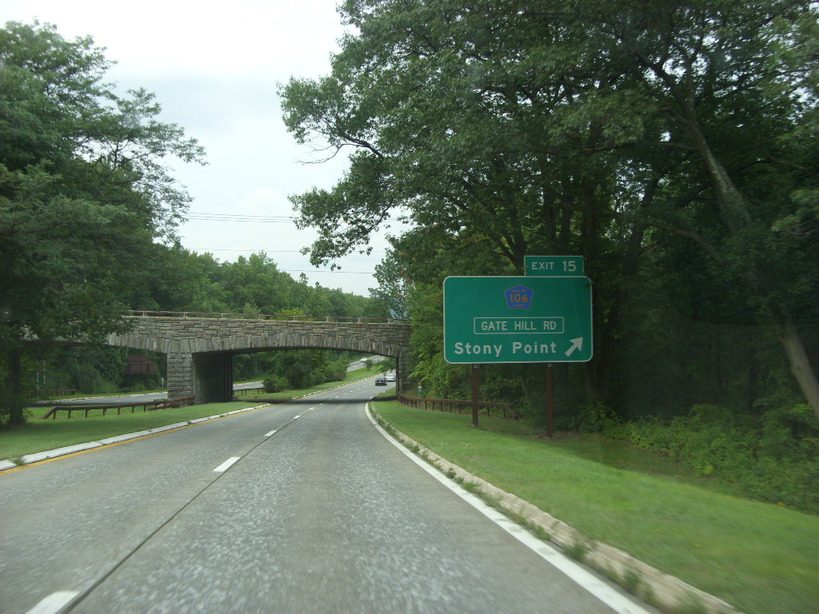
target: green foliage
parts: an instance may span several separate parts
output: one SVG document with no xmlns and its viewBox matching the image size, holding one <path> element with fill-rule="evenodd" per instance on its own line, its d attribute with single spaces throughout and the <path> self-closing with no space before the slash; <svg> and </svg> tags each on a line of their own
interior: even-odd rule
<svg viewBox="0 0 819 614">
<path fill-rule="evenodd" d="M 241 357 L 241 362 L 234 365 L 234 369 L 240 379 L 256 377 L 262 372 L 270 373 L 264 380 L 263 384 L 266 392 L 277 392 L 288 389 L 302 389 L 326 382 L 344 380 L 347 373 L 347 366 L 352 358 L 347 354 L 321 350 L 281 350 Z"/>
<path fill-rule="evenodd" d="M 386 311 L 379 302 L 339 290 L 307 285 L 279 269 L 277 264 L 263 252 L 254 253 L 248 257 L 241 256 L 234 262 L 219 262 L 209 254 L 196 254 L 182 248 L 157 246 L 152 259 L 148 262 L 143 284 L 132 292 L 129 302 L 134 309 L 172 310 L 208 313 L 236 313 L 277 315 L 283 318 L 387 318 Z"/>
<path fill-rule="evenodd" d="M 733 485 L 747 496 L 770 502 L 783 504 L 815 513 L 819 513 L 819 495 L 815 487 L 819 474 L 819 423 L 809 406 L 803 404 L 769 411 L 759 416 L 736 412 L 720 406 L 696 405 L 688 416 L 677 417 L 665 424 L 654 418 L 618 424 L 609 424 L 604 431 L 607 435 L 628 441 L 637 446 L 684 463 L 703 476 L 714 476 Z"/>
<path fill-rule="evenodd" d="M 287 319 L 312 318 L 379 318 L 387 316 L 380 303 L 364 297 L 301 283 L 278 269 L 276 264 L 262 252 L 232 263 L 221 263 L 208 254 L 195 254 L 178 246 L 172 247 L 154 244 L 132 279 L 132 285 L 126 290 L 128 306 L 137 309 L 223 313 L 271 314 Z M 126 351 L 109 348 L 92 348 L 88 345 L 68 346 L 56 344 L 50 347 L 27 347 L 23 359 L 25 373 L 22 396 L 26 398 L 42 398 L 57 390 L 74 389 L 89 392 L 115 391 L 120 385 L 126 388 L 161 388 L 164 356 L 154 356 L 160 372 L 153 376 L 125 376 Z M 267 353 L 238 355 L 234 359 L 235 379 L 250 379 L 277 372 L 285 361 Z M 317 381 L 337 380 L 344 377 L 344 358 L 328 358 Z M 3 355 L 0 359 L 0 376 L 8 372 Z M 48 388 L 38 383 L 47 378 Z"/>
<path fill-rule="evenodd" d="M 90 38 L 66 41 L 50 26 L 9 23 L 0 30 L 0 270 L 0 287 L 9 290 L 0 294 L 0 342 L 8 356 L 4 403 L 13 422 L 21 421 L 23 340 L 35 336 L 43 344 L 55 339 L 96 341 L 123 327 L 120 316 L 132 287 L 140 283 L 140 274 L 132 262 L 146 260 L 156 241 L 173 239 L 173 231 L 190 199 L 167 172 L 167 161 L 174 158 L 186 162 L 202 162 L 204 153 L 196 141 L 185 137 L 182 128 L 156 120 L 161 110 L 151 94 L 141 89 L 120 97 L 103 79 L 110 64 Z"/>
<path fill-rule="evenodd" d="M 617 424 L 617 417 L 613 410 L 601 402 L 598 401 L 582 406 L 576 415 L 573 424 L 568 424 L 571 430 L 575 430 L 582 433 L 596 433 L 603 432 Z"/>
<path fill-rule="evenodd" d="M 122 329 L 121 314 L 126 308 L 276 314 L 294 311 L 317 318 L 377 317 L 386 315 L 385 307 L 362 297 L 296 282 L 262 252 L 232 263 L 219 263 L 211 255 L 195 255 L 174 244 L 174 230 L 187 209 L 189 198 L 168 173 L 168 161 L 203 162 L 203 149 L 177 126 L 157 121 L 161 109 L 151 93 L 139 89 L 121 97 L 103 80 L 110 64 L 90 38 L 66 41 L 50 26 L 9 23 L 0 32 L 0 287 L 15 290 L 0 294 L 0 344 L 4 351 L 0 371 L 3 379 L 2 411 L 12 410 L 12 420 L 21 421 L 22 398 L 37 393 L 35 349 L 22 341 L 33 335 L 43 344 L 55 340 L 101 341 L 107 334 Z M 97 361 L 89 349 L 80 361 L 48 364 L 49 380 L 65 387 L 88 390 L 114 389 L 122 380 L 124 355 Z M 339 368 L 322 363 L 323 377 L 339 377 Z M 299 383 L 311 378 L 306 374 L 291 374 Z"/>
<path fill-rule="evenodd" d="M 582 2 L 565 11 L 565 3 L 550 1 L 534 5 L 512 0 L 465 5 L 450 0 L 434 3 L 346 1 L 340 11 L 355 33 L 345 38 L 327 77 L 291 80 L 282 91 L 285 124 L 299 143 L 323 139 L 332 149 L 355 148 L 351 169 L 334 188 L 293 197 L 302 223 L 320 231 L 311 257 L 325 263 L 362 245 L 392 210 L 413 223 L 413 229 L 397 239 L 379 271 L 379 295 L 395 313 L 408 313 L 414 325 L 415 375 L 438 396 L 463 392 L 465 378 L 441 362 L 438 288 L 446 275 L 520 274 L 524 254 L 582 254 L 595 285 L 595 358 L 590 364 L 561 374 L 564 414 L 601 400 L 624 418 L 647 414 L 674 415 L 705 401 L 750 409 L 759 398 L 796 390 L 790 372 L 807 400 L 819 395 L 812 368 L 819 336 L 809 323 L 817 321 L 816 185 L 817 151 L 816 7 L 806 0 L 697 3 L 623 0 Z M 509 377 L 516 397 L 534 414 L 539 395 L 524 367 Z M 487 389 L 500 391 L 500 377 L 486 369 Z"/>
<path fill-rule="evenodd" d="M 468 416 L 411 409 L 395 403 L 377 403 L 375 409 L 390 424 L 425 447 L 487 481 L 532 503 L 580 531 L 587 539 L 614 545 L 643 561 L 726 600 L 744 612 L 809 612 L 816 602 L 819 573 L 814 564 L 819 546 L 814 538 L 819 526 L 819 517 L 725 493 L 705 479 L 695 480 L 649 453 L 621 445 L 605 446 L 600 435 L 580 435 L 544 440 L 530 430 L 514 433 L 507 427 L 520 425 L 501 418 L 482 418 L 482 428 L 471 428 Z M 582 442 L 589 455 L 577 450 L 576 442 Z"/>
<path fill-rule="evenodd" d="M 288 388 L 289 383 L 286 377 L 279 375 L 273 375 L 264 379 L 263 384 L 265 392 L 279 392 Z"/>
</svg>

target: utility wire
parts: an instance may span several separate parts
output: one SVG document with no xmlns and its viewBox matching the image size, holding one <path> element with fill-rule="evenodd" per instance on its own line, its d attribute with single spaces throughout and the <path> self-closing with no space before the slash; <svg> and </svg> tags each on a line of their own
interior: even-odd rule
<svg viewBox="0 0 819 614">
<path fill-rule="evenodd" d="M 295 253 L 302 254 L 301 250 L 271 250 L 263 248 L 254 249 L 240 248 L 216 248 L 194 247 L 186 248 L 193 251 L 202 252 L 228 251 L 235 252 L 257 253 L 262 252 L 266 254 L 283 253 Z M 383 253 L 386 251 L 382 249 L 373 249 L 371 253 Z"/>
<path fill-rule="evenodd" d="M 291 223 L 295 221 L 295 218 L 291 216 L 268 216 L 254 215 L 232 214 L 206 213 L 188 213 L 187 220 L 247 223 Z"/>
<path fill-rule="evenodd" d="M 335 270 L 331 271 L 323 270 L 302 270 L 282 269 L 278 269 L 281 271 L 291 273 L 311 273 L 322 274 L 326 273 L 333 274 L 353 274 L 372 275 L 375 273 L 371 271 L 357 271 Z"/>
</svg>

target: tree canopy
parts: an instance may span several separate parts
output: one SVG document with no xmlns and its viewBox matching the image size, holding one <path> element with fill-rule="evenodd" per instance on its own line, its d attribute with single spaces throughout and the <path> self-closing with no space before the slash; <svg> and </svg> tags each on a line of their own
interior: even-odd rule
<svg viewBox="0 0 819 614">
<path fill-rule="evenodd" d="M 584 398 L 623 402 L 623 389 L 637 369 L 629 367 L 629 347 L 641 334 L 652 337 L 651 347 L 664 347 L 676 320 L 759 327 L 754 365 L 771 339 L 777 336 L 801 392 L 819 413 L 815 333 L 799 329 L 819 320 L 815 296 L 819 281 L 816 112 L 818 31 L 815 7 L 808 0 L 636 2 L 629 0 L 583 2 L 453 1 L 346 0 L 340 8 L 349 31 L 327 77 L 293 79 L 282 88 L 285 124 L 299 143 L 324 140 L 332 149 L 352 149 L 349 172 L 331 190 L 315 190 L 293 197 L 301 223 L 319 229 L 311 256 L 316 263 L 329 261 L 368 242 L 369 234 L 391 214 L 405 215 L 416 228 L 395 241 L 385 292 L 392 292 L 398 280 L 410 285 L 417 315 L 440 329 L 440 314 L 433 305 L 445 274 L 520 274 L 525 253 L 582 254 L 595 285 L 595 358 L 582 375 Z M 439 350 L 424 345 L 416 374 L 444 381 Z M 710 361 L 701 351 L 708 342 L 704 331 L 690 357 Z M 638 314 L 641 307 L 658 318 L 650 331 Z"/>
<path fill-rule="evenodd" d="M 122 95 L 103 80 L 110 63 L 89 37 L 66 41 L 50 25 L 27 25 L 10 22 L 0 32 L 0 268 L 0 342 L 5 350 L 10 382 L 6 389 L 15 398 L 19 397 L 20 351 L 23 340 L 97 339 L 121 326 L 120 317 L 140 268 L 133 265 L 149 256 L 155 242 L 169 241 L 188 205 L 189 197 L 171 176 L 165 161 L 171 157 L 185 162 L 204 163 L 204 151 L 195 139 L 188 138 L 180 127 L 157 120 L 161 108 L 152 94 L 142 89 Z M 14 419 L 20 420 L 19 401 L 10 400 Z"/>
</svg>

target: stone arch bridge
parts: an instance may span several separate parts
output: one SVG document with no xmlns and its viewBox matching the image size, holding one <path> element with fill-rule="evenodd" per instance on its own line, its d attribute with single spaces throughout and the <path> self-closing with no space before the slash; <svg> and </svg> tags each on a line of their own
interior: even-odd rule
<svg viewBox="0 0 819 614">
<path fill-rule="evenodd" d="M 132 325 L 127 333 L 109 335 L 109 345 L 167 354 L 167 381 L 169 398 L 194 396 L 197 402 L 229 401 L 233 395 L 232 356 L 236 354 L 281 349 L 334 349 L 388 356 L 396 359 L 397 385 L 400 391 L 409 389 L 409 348 L 410 324 L 398 321 L 331 321 L 285 320 L 264 316 L 251 319 L 222 314 L 204 315 L 162 312 L 135 312 L 123 318 Z"/>
</svg>

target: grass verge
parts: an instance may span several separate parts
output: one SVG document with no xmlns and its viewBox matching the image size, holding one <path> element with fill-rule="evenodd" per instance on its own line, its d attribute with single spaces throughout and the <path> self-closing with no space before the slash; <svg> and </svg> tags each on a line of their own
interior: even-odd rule
<svg viewBox="0 0 819 614">
<path fill-rule="evenodd" d="M 126 411 L 118 416 L 113 412 L 103 416 L 97 412 L 89 414 L 88 419 L 77 413 L 70 419 L 63 417 L 56 420 L 41 420 L 39 416 L 46 411 L 40 407 L 24 425 L 12 427 L 4 426 L 0 432 L 0 459 L 15 459 L 27 454 L 101 439 L 218 414 L 255 405 L 247 402 L 227 402 L 206 404 L 144 412 L 139 410 L 133 413 Z"/>
<path fill-rule="evenodd" d="M 222 403 L 213 403 L 145 412 L 139 409 L 132 413 L 126 409 L 119 415 L 112 411 L 103 417 L 99 412 L 91 412 L 86 419 L 78 412 L 70 419 L 61 413 L 56 420 L 40 420 L 41 416 L 48 410 L 44 407 L 33 408 L 28 420 L 24 425 L 12 427 L 6 426 L 0 427 L 0 460 L 17 459 L 27 454 L 78 444 L 194 419 L 252 406 L 258 403 L 260 398 L 283 401 L 367 378 L 377 373 L 377 367 L 349 372 L 344 382 L 329 382 L 305 389 L 242 396 L 241 401 Z"/>
<path fill-rule="evenodd" d="M 589 442 L 579 442 L 577 437 L 553 441 L 537 440 L 521 423 L 481 417 L 482 427 L 472 429 L 469 416 L 425 412 L 404 407 L 395 402 L 377 402 L 374 409 L 396 428 L 443 457 L 495 485 L 518 496 L 571 525 L 591 539 L 613 545 L 646 562 L 728 602 L 748 613 L 800 613 L 814 611 L 819 599 L 819 517 L 768 504 L 746 500 L 700 486 L 682 472 L 669 467 L 667 473 L 657 465 L 655 456 L 632 449 L 620 453 L 617 446 L 599 449 L 596 459 Z"/>
</svg>

